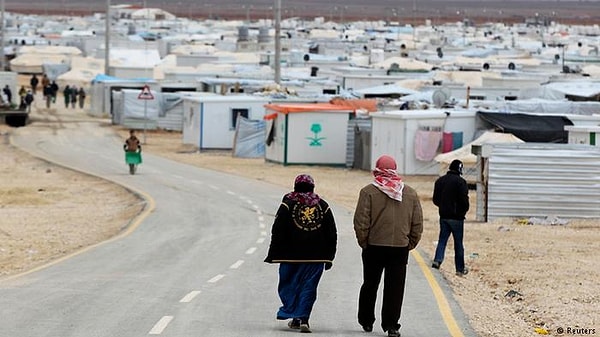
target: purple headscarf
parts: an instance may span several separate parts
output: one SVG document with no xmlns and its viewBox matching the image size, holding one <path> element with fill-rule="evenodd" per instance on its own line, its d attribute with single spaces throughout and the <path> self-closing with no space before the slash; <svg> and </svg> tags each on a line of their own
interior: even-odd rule
<svg viewBox="0 0 600 337">
<path fill-rule="evenodd" d="M 294 191 L 289 193 L 285 195 L 285 198 L 292 200 L 304 205 L 310 206 L 314 206 L 318 204 L 321 198 L 314 192 L 314 186 L 315 186 L 313 178 L 307 174 L 302 174 L 295 177 L 294 187 Z"/>
</svg>

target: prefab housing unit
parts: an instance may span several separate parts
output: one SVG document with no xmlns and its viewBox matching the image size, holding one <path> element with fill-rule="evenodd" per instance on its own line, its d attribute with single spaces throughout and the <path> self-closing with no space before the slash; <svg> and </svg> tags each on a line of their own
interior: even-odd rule
<svg viewBox="0 0 600 337">
<path fill-rule="evenodd" d="M 90 98 L 90 109 L 89 111 L 92 116 L 108 116 L 112 115 L 113 103 L 113 99 L 112 95 L 114 91 L 119 91 L 123 89 L 132 89 L 141 91 L 145 85 L 149 86 L 152 92 L 160 92 L 159 85 L 157 82 L 151 79 L 146 80 L 142 79 L 136 80 L 131 80 L 123 79 L 102 75 L 98 75 L 92 82 L 89 94 Z"/>
<path fill-rule="evenodd" d="M 267 143 L 265 154 L 265 160 L 286 165 L 293 164 L 318 165 L 345 166 L 346 162 L 348 122 L 355 112 L 353 108 L 327 103 L 299 104 L 287 103 L 289 104 L 271 104 L 266 106 L 267 112 L 265 118 L 268 122 L 266 131 Z"/>
<path fill-rule="evenodd" d="M 433 142 L 428 150 L 432 156 L 430 160 L 420 160 L 417 156 L 416 138 L 419 131 L 440 132 L 440 142 L 442 132 L 462 132 L 462 143 L 469 143 L 475 135 L 476 110 L 454 110 L 432 109 L 430 110 L 408 110 L 379 112 L 371 114 L 372 119 L 371 148 L 371 169 L 375 168 L 375 161 L 384 154 L 393 156 L 396 160 L 398 173 L 406 175 L 439 175 L 439 165 L 433 158 L 440 153 L 437 147 L 442 144 Z"/>
<path fill-rule="evenodd" d="M 218 149 L 232 149 L 234 144 L 236 121 L 238 115 L 254 120 L 262 120 L 265 113 L 264 105 L 269 103 L 270 98 L 266 97 L 243 95 L 230 95 L 226 96 L 208 95 L 206 96 L 196 95 L 183 96 L 183 121 L 182 140 L 183 144 L 189 144 L 197 146 L 199 150 Z"/>
<path fill-rule="evenodd" d="M 160 111 L 160 101 L 163 97 L 158 93 L 151 90 L 152 99 L 139 99 L 142 90 L 123 89 L 112 93 L 112 112 L 111 119 L 113 125 L 121 125 L 129 129 L 157 129 Z"/>
</svg>

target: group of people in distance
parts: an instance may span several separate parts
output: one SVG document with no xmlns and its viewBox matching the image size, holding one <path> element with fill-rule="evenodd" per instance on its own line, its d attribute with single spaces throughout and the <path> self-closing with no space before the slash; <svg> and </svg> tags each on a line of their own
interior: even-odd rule
<svg viewBox="0 0 600 337">
<path fill-rule="evenodd" d="M 42 74 L 41 81 L 36 74 L 33 74 L 29 82 L 31 90 L 26 90 L 24 85 L 19 91 L 19 95 L 21 98 L 21 108 L 25 108 L 30 112 L 30 107 L 37 92 L 39 86 L 41 86 L 41 90 L 44 97 L 46 108 L 50 108 L 52 103 L 56 103 L 56 99 L 60 88 L 59 87 L 55 80 L 50 80 L 46 74 Z M 74 109 L 77 107 L 77 103 L 79 102 L 79 108 L 83 110 L 85 102 L 86 93 L 83 87 L 78 88 L 75 86 L 66 85 L 62 92 L 64 100 L 65 108 L 69 108 L 70 107 Z M 31 94 L 27 100 L 26 98 L 28 94 Z"/>
<path fill-rule="evenodd" d="M 383 294 L 380 325 L 388 337 L 400 337 L 400 319 L 406 280 L 409 252 L 417 247 L 423 231 L 423 212 L 416 190 L 405 184 L 397 172 L 397 164 L 391 156 L 383 155 L 376 162 L 372 182 L 360 190 L 353 218 L 354 229 L 357 243 L 362 250 L 363 281 L 358 295 L 357 322 L 365 332 L 373 331 L 375 320 L 375 308 L 379 285 L 383 274 Z M 309 320 L 317 295 L 317 288 L 323 272 L 332 268 L 337 248 L 337 230 L 333 213 L 327 202 L 314 192 L 315 183 L 311 175 L 301 174 L 296 177 L 293 191 L 284 195 L 272 225 L 270 246 L 265 262 L 279 264 L 279 283 L 277 289 L 282 305 L 275 316 L 279 320 L 288 320 L 288 327 L 306 333 L 311 332 Z M 433 203 L 439 208 L 439 241 L 431 267 L 438 270 L 444 258 L 444 253 L 449 236 L 454 237 L 455 265 L 456 275 L 463 277 L 468 271 L 464 264 L 463 227 L 465 216 L 469 208 L 468 187 L 462 176 L 463 163 L 457 159 L 450 164 L 447 174 L 435 180 Z"/>
</svg>

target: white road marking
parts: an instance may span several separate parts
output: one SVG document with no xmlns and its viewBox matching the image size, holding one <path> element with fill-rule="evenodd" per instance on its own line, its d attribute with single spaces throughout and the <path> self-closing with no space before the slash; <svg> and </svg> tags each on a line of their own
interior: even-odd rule
<svg viewBox="0 0 600 337">
<path fill-rule="evenodd" d="M 249 204 L 253 204 L 253 202 L 249 199 L 248 199 L 245 201 Z"/>
<path fill-rule="evenodd" d="M 185 178 L 179 175 L 170 175 L 173 177 L 180 179 L 185 179 Z"/>
<path fill-rule="evenodd" d="M 258 209 L 259 208 L 258 205 L 253 204 L 252 206 L 254 209 Z"/>
<path fill-rule="evenodd" d="M 202 185 L 204 182 L 196 180 L 191 180 L 192 183 Z"/>
<path fill-rule="evenodd" d="M 248 249 L 245 253 L 248 255 L 253 254 L 257 249 L 256 247 L 252 247 Z"/>
<path fill-rule="evenodd" d="M 259 235 L 263 236 L 267 236 L 267 232 L 263 231 L 259 233 L 261 234 Z"/>
<path fill-rule="evenodd" d="M 209 185 L 210 188 L 214 190 L 218 190 L 219 188 L 217 186 L 213 185 Z"/>
<path fill-rule="evenodd" d="M 234 264 L 230 266 L 230 269 L 236 269 L 240 267 L 244 262 L 244 260 L 239 260 L 234 263 Z"/>
<path fill-rule="evenodd" d="M 173 320 L 173 316 L 163 316 L 154 326 L 150 331 L 149 334 L 152 335 L 158 335 L 162 333 L 169 323 Z"/>
<path fill-rule="evenodd" d="M 257 239 L 256 243 L 259 244 L 260 244 L 264 243 L 265 239 L 266 238 L 262 237 L 258 239 Z"/>
<path fill-rule="evenodd" d="M 236 195 L 236 193 L 232 191 L 228 190 L 226 193 L 230 195 Z"/>
<path fill-rule="evenodd" d="M 267 226 L 262 222 L 260 222 L 259 225 L 260 228 L 263 229 Z"/>
<path fill-rule="evenodd" d="M 260 216 L 262 216 L 262 211 L 258 209 L 257 208 L 256 213 Z"/>
<path fill-rule="evenodd" d="M 222 278 L 226 276 L 223 274 L 219 274 L 207 281 L 209 283 L 215 283 L 222 279 Z"/>
<path fill-rule="evenodd" d="M 192 301 L 197 295 L 201 293 L 201 291 L 192 291 L 185 296 L 178 302 L 182 303 L 188 303 Z"/>
<path fill-rule="evenodd" d="M 262 222 L 264 221 L 264 217 L 263 216 L 259 216 L 258 219 L 261 223 Z"/>
</svg>

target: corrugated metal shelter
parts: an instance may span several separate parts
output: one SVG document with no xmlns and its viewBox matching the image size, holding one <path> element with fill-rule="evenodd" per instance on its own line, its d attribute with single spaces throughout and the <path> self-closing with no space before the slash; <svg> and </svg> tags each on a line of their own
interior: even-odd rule
<svg viewBox="0 0 600 337">
<path fill-rule="evenodd" d="M 487 220 L 503 217 L 538 217 L 555 216 L 565 218 L 600 218 L 600 148 L 595 146 L 547 143 L 516 143 L 512 144 L 492 144 L 484 145 L 483 156 L 487 158 Z"/>
<path fill-rule="evenodd" d="M 266 105 L 267 111 L 267 144 L 265 156 L 266 160 L 286 165 L 291 164 L 326 165 L 341 166 L 346 166 L 348 121 L 354 112 L 354 108 L 326 103 L 299 104 L 288 103 L 286 104 L 272 104 Z"/>
</svg>

